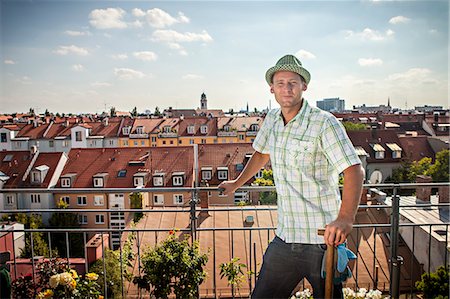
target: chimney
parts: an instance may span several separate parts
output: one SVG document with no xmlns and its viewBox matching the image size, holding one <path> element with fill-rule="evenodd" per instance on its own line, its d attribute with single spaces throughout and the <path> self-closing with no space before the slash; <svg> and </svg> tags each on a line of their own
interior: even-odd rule
<svg viewBox="0 0 450 299">
<path fill-rule="evenodd" d="M 421 187 L 416 187 L 416 203 L 430 203 L 431 189 L 432 188 L 428 186 L 426 187 L 419 186 Z M 431 183 L 433 179 L 429 176 L 421 175 L 417 175 L 416 178 L 416 183 Z"/>
<path fill-rule="evenodd" d="M 105 127 L 108 126 L 109 122 L 109 120 L 107 117 L 103 119 L 103 124 Z"/>
</svg>

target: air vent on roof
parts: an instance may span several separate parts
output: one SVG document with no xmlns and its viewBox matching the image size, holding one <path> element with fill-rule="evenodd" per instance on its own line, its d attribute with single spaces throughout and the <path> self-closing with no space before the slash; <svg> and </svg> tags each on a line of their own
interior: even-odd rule
<svg viewBox="0 0 450 299">
<path fill-rule="evenodd" d="M 145 166 L 145 161 L 130 161 L 129 160 L 128 165 L 133 166 Z"/>
<path fill-rule="evenodd" d="M 117 159 L 115 157 L 111 157 L 111 161 L 115 161 Z"/>
</svg>

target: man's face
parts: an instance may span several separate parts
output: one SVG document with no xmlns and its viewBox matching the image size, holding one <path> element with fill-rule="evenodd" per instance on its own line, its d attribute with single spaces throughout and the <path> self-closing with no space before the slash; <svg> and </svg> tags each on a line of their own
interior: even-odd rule
<svg viewBox="0 0 450 299">
<path fill-rule="evenodd" d="M 276 101 L 280 104 L 281 108 L 291 108 L 300 107 L 302 96 L 303 91 L 305 91 L 307 87 L 306 83 L 304 83 L 300 76 L 296 73 L 287 71 L 279 71 L 274 74 L 273 79 L 271 86 L 271 92 L 274 93 Z"/>
</svg>

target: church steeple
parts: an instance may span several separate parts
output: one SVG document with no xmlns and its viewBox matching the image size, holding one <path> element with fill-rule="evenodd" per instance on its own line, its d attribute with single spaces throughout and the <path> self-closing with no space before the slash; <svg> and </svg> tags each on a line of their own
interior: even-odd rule
<svg viewBox="0 0 450 299">
<path fill-rule="evenodd" d="M 200 106 L 202 110 L 207 110 L 207 98 L 205 94 L 206 93 L 202 93 L 201 98 L 201 106 Z"/>
<path fill-rule="evenodd" d="M 391 107 L 390 104 L 390 97 L 388 97 L 388 100 L 387 107 L 391 108 L 389 107 Z"/>
</svg>

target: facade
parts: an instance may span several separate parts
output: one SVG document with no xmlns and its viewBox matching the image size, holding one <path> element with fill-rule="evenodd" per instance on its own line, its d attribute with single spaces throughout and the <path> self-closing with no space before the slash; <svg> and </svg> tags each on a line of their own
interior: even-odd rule
<svg viewBox="0 0 450 299">
<path fill-rule="evenodd" d="M 344 99 L 336 98 L 327 98 L 322 100 L 316 101 L 316 106 L 321 109 L 325 111 L 332 112 L 343 112 L 345 109 L 345 101 Z"/>
</svg>

